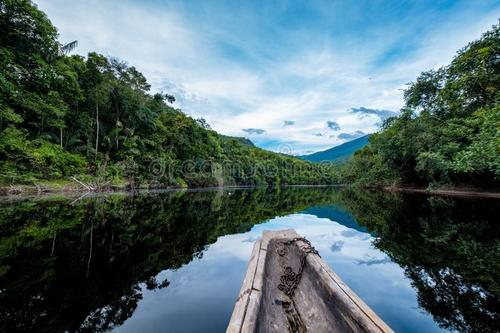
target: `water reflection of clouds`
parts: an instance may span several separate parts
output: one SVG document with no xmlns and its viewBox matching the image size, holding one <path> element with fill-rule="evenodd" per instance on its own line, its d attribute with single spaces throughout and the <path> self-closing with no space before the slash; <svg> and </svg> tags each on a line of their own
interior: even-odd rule
<svg viewBox="0 0 500 333">
<path fill-rule="evenodd" d="M 354 262 L 358 265 L 368 265 L 368 266 L 372 265 L 376 265 L 390 263 L 391 261 L 391 259 L 390 258 L 386 256 L 385 258 L 374 258 L 368 257 L 367 259 L 363 260 L 357 260 Z"/>
<path fill-rule="evenodd" d="M 428 316 L 418 311 L 415 295 L 401 268 L 390 260 L 386 255 L 372 246 L 373 237 L 368 233 L 349 227 L 326 218 L 319 218 L 314 215 L 301 213 L 275 218 L 255 226 L 246 233 L 222 236 L 203 253 L 203 258 L 194 260 L 174 271 L 170 270 L 160 273 L 161 278 L 167 278 L 171 283 L 169 287 L 155 292 L 146 291 L 133 317 L 116 330 L 121 332 L 154 331 L 154 327 L 168 327 L 175 331 L 223 331 L 228 321 L 243 278 L 254 243 L 262 234 L 264 230 L 294 229 L 311 241 L 323 258 L 342 279 L 370 306 L 384 319 L 389 323 L 403 320 L 411 326 L 418 327 L 427 326 L 422 321 L 432 322 Z M 202 318 L 203 327 L 188 318 Z M 386 302 L 389 297 L 391 302 Z"/>
<path fill-rule="evenodd" d="M 376 259 L 384 258 L 386 256 L 372 246 L 373 237 L 369 234 L 358 230 L 349 228 L 341 224 L 326 218 L 319 218 L 313 215 L 300 213 L 276 218 L 255 226 L 248 232 L 242 234 L 228 235 L 220 237 L 215 244 L 211 245 L 205 253 L 206 260 L 221 260 L 221 258 L 231 258 L 246 262 L 249 257 L 255 241 L 260 239 L 264 230 L 271 230 L 294 229 L 300 234 L 309 239 L 318 250 L 325 260 L 333 262 L 356 263 L 365 262 L 367 258 Z M 392 261 L 389 260 L 377 262 L 380 264 L 389 263 Z"/>
<path fill-rule="evenodd" d="M 260 239 L 260 237 L 255 236 L 251 236 L 243 240 L 243 242 L 255 243 L 256 241 Z"/>
<path fill-rule="evenodd" d="M 330 248 L 331 252 L 340 252 L 344 244 L 344 242 L 339 240 L 340 241 L 335 241 L 331 246 Z"/>
<path fill-rule="evenodd" d="M 219 238 L 216 243 L 210 246 L 209 251 L 206 252 L 207 260 L 211 258 L 232 257 L 240 260 L 247 261 L 250 255 L 254 242 L 260 238 L 264 230 L 270 230 L 295 229 L 299 234 L 308 238 L 324 257 L 329 257 L 331 253 L 336 253 L 336 259 L 354 261 L 362 261 L 369 257 L 383 257 L 380 252 L 371 246 L 371 242 L 373 238 L 370 234 L 349 228 L 343 225 L 325 218 L 319 218 L 313 215 L 305 214 L 293 214 L 288 216 L 275 218 L 265 223 L 254 226 L 249 232 L 242 234 L 230 235 L 224 236 Z"/>
<path fill-rule="evenodd" d="M 355 231 L 357 230 L 350 229 L 346 229 L 348 230 L 342 230 L 341 235 L 345 237 L 353 237 L 357 236 L 359 232 Z"/>
<path fill-rule="evenodd" d="M 401 310 L 406 311 L 404 316 L 407 321 L 413 323 L 415 327 L 422 327 L 424 321 L 431 323 L 430 318 L 416 309 L 418 308 L 414 294 L 408 279 L 404 275 L 403 270 L 388 257 L 372 245 L 374 237 L 367 232 L 361 231 L 357 228 L 352 228 L 326 218 L 319 218 L 315 215 L 300 213 L 272 219 L 265 223 L 256 225 L 244 236 L 238 235 L 226 236 L 219 240 L 225 244 L 220 247 L 242 260 L 247 260 L 251 252 L 251 246 L 245 246 L 246 254 L 241 253 L 237 243 L 230 242 L 227 238 L 240 238 L 244 240 L 260 238 L 264 230 L 271 230 L 294 229 L 301 235 L 305 236 L 318 250 L 323 258 L 360 297 L 376 310 L 378 314 L 388 319 L 393 316 L 395 321 L 401 320 Z M 387 306 L 387 296 L 393 300 L 391 306 Z"/>
<path fill-rule="evenodd" d="M 357 230 L 352 229 L 348 229 L 346 230 L 342 230 L 341 233 L 342 236 L 350 238 L 351 237 L 357 237 L 362 240 L 371 240 L 372 238 L 373 237 L 369 234 L 357 231 Z"/>
</svg>

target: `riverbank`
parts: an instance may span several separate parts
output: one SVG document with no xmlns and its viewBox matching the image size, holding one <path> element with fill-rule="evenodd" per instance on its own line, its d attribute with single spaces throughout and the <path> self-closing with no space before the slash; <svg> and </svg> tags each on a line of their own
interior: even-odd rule
<svg viewBox="0 0 500 333">
<path fill-rule="evenodd" d="M 384 187 L 383 189 L 391 192 L 410 193 L 416 193 L 438 195 L 446 196 L 465 197 L 479 197 L 496 198 L 500 199 L 500 191 L 494 191 L 475 188 L 464 188 L 460 187 L 450 188 L 443 188 L 431 189 L 427 188 L 395 187 Z"/>
<path fill-rule="evenodd" d="M 57 194 L 74 193 L 97 192 L 105 192 L 124 191 L 130 189 L 130 184 L 126 183 L 118 184 L 109 184 L 99 189 L 92 190 L 82 185 L 70 180 L 48 180 L 46 181 L 39 181 L 33 184 L 18 184 L 0 185 L 0 196 L 37 195 L 35 194 L 53 193 Z"/>
<path fill-rule="evenodd" d="M 122 192 L 136 190 L 158 190 L 185 189 L 186 187 L 144 185 L 134 186 L 130 183 L 109 184 L 99 189 L 91 190 L 73 181 L 67 180 L 52 180 L 48 181 L 42 181 L 32 185 L 19 184 L 15 185 L 4 185 L 0 186 L 0 196 L 24 196 L 48 194 L 60 194 L 85 193 L 89 192 L 96 193 L 105 193 Z M 433 189 L 429 188 L 409 187 L 366 187 L 366 189 L 377 190 L 381 190 L 398 193 L 415 193 L 436 195 L 460 197 L 476 197 L 495 198 L 500 199 L 500 191 L 488 190 L 477 188 L 454 187 L 438 188 Z M 286 186 L 332 186 L 349 187 L 348 183 L 341 185 L 282 185 Z M 248 186 L 235 186 L 238 187 L 250 187 Z M 214 187 L 206 187 L 207 190 Z M 227 188 L 232 188 L 232 185 Z"/>
</svg>

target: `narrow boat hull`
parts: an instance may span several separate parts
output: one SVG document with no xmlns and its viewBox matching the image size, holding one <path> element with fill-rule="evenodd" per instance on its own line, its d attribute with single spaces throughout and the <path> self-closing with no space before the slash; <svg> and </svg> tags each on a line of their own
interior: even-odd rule
<svg viewBox="0 0 500 333">
<path fill-rule="evenodd" d="M 379 332 L 391 332 L 393 331 L 347 286 L 341 280 L 315 252 L 313 248 L 292 229 L 282 231 L 265 231 L 261 240 L 255 243 L 247 271 L 227 331 L 231 333 L 242 332 Z"/>
</svg>

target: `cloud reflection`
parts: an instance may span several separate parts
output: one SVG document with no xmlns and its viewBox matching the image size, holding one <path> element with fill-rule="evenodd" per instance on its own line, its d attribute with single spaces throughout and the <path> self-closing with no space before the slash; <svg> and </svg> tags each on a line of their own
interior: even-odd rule
<svg viewBox="0 0 500 333">
<path fill-rule="evenodd" d="M 344 241 L 342 241 L 338 240 L 340 241 L 335 241 L 331 246 L 330 248 L 331 252 L 340 252 L 344 244 Z"/>
</svg>

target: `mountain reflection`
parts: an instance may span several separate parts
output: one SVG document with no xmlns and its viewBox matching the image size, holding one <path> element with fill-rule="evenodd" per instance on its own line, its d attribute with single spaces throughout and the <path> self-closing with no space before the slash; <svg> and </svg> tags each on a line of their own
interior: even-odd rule
<svg viewBox="0 0 500 333">
<path fill-rule="evenodd" d="M 421 196 L 396 196 L 392 194 L 319 187 L 312 188 L 206 191 L 179 191 L 129 195 L 111 195 L 86 198 L 76 201 L 61 197 L 0 202 L 0 330 L 5 331 L 108 331 L 124 323 L 134 312 L 142 296 L 142 288 L 157 290 L 169 287 L 169 280 L 158 278 L 158 273 L 167 269 L 175 269 L 203 256 L 204 250 L 221 236 L 248 231 L 256 224 L 277 216 L 287 215 L 299 211 L 336 221 L 356 230 L 376 235 L 374 245 L 387 254 L 388 258 L 402 267 L 417 291 L 419 305 L 433 316 L 440 327 L 462 331 L 496 331 L 499 327 L 499 229 L 494 219 L 499 207 L 498 201 L 457 199 Z M 362 264 L 378 266 L 380 259 L 367 258 Z M 331 245 L 331 251 L 342 251 L 342 241 Z"/>
<path fill-rule="evenodd" d="M 107 331 L 124 322 L 134 311 L 141 296 L 139 285 L 145 283 L 148 288 L 168 287 L 168 282 L 151 280 L 162 270 L 177 268 L 197 257 L 201 257 L 206 246 L 216 241 L 219 236 L 247 231 L 255 224 L 278 215 L 285 215 L 327 200 L 329 191 L 325 187 L 304 191 L 299 189 L 277 190 L 176 192 L 132 195 L 111 195 L 84 199 L 72 204 L 65 198 L 0 202 L 0 323 L 2 331 Z"/>
</svg>

